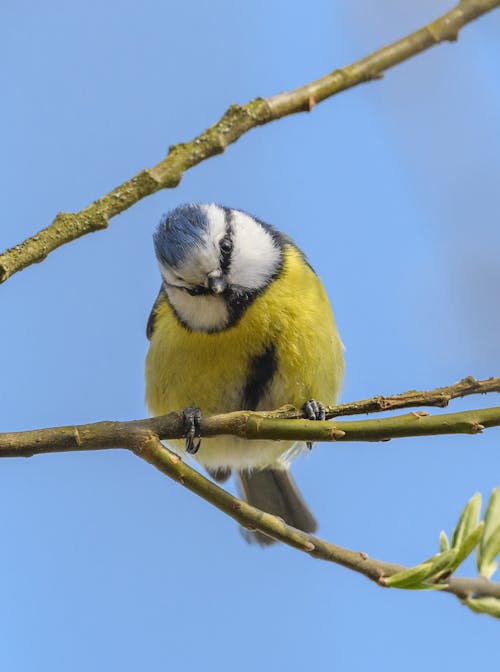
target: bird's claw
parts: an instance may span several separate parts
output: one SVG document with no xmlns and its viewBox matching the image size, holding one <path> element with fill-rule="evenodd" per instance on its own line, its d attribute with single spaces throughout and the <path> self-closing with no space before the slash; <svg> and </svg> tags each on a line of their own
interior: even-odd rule
<svg viewBox="0 0 500 672">
<path fill-rule="evenodd" d="M 324 404 L 313 399 L 310 400 L 305 402 L 302 408 L 308 420 L 326 420 L 326 414 Z M 307 440 L 306 444 L 307 448 L 311 450 L 313 446 L 313 442 Z"/>
<path fill-rule="evenodd" d="M 199 449 L 201 442 L 201 438 L 194 439 L 201 436 L 201 423 L 202 415 L 199 407 L 188 407 L 182 410 L 184 422 L 184 431 L 186 439 L 185 450 L 187 453 L 192 455 L 196 454 Z"/>
<path fill-rule="evenodd" d="M 326 413 L 324 404 L 313 399 L 312 399 L 304 403 L 303 410 L 308 420 L 321 420 L 321 421 L 326 419 Z"/>
</svg>

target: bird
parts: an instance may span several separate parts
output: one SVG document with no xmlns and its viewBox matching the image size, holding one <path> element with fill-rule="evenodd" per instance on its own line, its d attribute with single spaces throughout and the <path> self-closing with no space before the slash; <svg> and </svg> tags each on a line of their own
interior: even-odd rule
<svg viewBox="0 0 500 672">
<path fill-rule="evenodd" d="M 187 440 L 168 442 L 176 450 L 185 450 L 218 482 L 224 483 L 235 471 L 240 494 L 249 504 L 283 519 L 286 523 L 307 533 L 316 532 L 317 524 L 291 476 L 289 468 L 292 458 L 305 449 L 304 443 L 289 441 L 251 440 L 228 436 L 197 439 L 201 416 L 241 410 L 273 410 L 288 404 L 302 409 L 310 420 L 325 420 L 325 405 L 334 404 L 342 383 L 344 367 L 343 349 L 329 301 L 320 279 L 308 262 L 305 255 L 285 233 L 246 212 L 212 203 L 186 203 L 163 215 L 153 235 L 155 253 L 161 276 L 161 286 L 148 320 L 146 332 L 150 342 L 145 365 L 146 404 L 151 415 L 156 416 L 183 408 Z M 275 540 L 259 531 L 242 531 L 247 541 L 267 546 Z"/>
</svg>

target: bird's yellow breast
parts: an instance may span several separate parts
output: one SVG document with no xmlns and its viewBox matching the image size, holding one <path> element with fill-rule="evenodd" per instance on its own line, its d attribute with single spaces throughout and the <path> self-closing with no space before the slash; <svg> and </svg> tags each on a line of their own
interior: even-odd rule
<svg viewBox="0 0 500 672">
<path fill-rule="evenodd" d="M 254 301 L 235 325 L 216 333 L 189 331 L 179 321 L 167 300 L 162 301 L 156 310 L 155 325 L 146 362 L 146 399 L 151 414 L 158 415 L 189 406 L 199 406 L 204 414 L 209 414 L 242 409 L 243 391 L 251 369 L 252 361 L 273 345 L 276 358 L 276 371 L 258 405 L 258 409 L 271 409 L 289 403 L 299 407 L 311 397 L 328 404 L 334 403 L 342 380 L 343 366 L 342 346 L 335 325 L 329 302 L 319 279 L 294 246 L 286 244 L 282 269 L 277 277 Z"/>
</svg>

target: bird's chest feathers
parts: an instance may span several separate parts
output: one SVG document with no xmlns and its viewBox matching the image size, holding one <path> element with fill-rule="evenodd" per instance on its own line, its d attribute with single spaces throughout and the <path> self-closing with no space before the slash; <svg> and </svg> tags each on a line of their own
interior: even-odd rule
<svg viewBox="0 0 500 672">
<path fill-rule="evenodd" d="M 259 325 L 258 321 L 243 318 L 238 324 L 226 330 L 214 333 L 187 330 L 178 321 L 171 307 L 166 303 L 159 308 L 148 358 L 149 380 L 154 382 L 153 387 L 148 390 L 148 403 L 155 414 L 191 405 L 200 406 L 205 413 L 211 413 L 256 407 L 271 382 L 277 367 L 276 358 L 268 325 Z"/>
<path fill-rule="evenodd" d="M 244 408 L 271 409 L 289 403 L 299 406 L 310 398 L 317 398 L 327 403 L 333 403 L 342 377 L 342 351 L 327 298 L 317 277 L 294 249 L 286 251 L 282 273 L 246 309 L 239 320 L 229 327 L 213 333 L 187 330 L 179 321 L 173 308 L 166 300 L 158 307 L 146 365 L 147 401 L 151 413 L 156 415 L 191 405 L 200 406 L 205 413 L 216 413 Z"/>
</svg>

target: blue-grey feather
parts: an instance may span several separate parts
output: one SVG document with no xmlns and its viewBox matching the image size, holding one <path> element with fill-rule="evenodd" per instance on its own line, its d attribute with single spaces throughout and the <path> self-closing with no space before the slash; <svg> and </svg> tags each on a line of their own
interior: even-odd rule
<svg viewBox="0 0 500 672">
<path fill-rule="evenodd" d="M 164 263 L 175 268 L 182 264 L 189 250 L 194 246 L 202 243 L 203 235 L 207 228 L 208 224 L 207 218 L 205 213 L 198 204 L 182 204 L 162 217 L 158 227 L 153 236 L 156 255 L 160 263 Z"/>
</svg>

